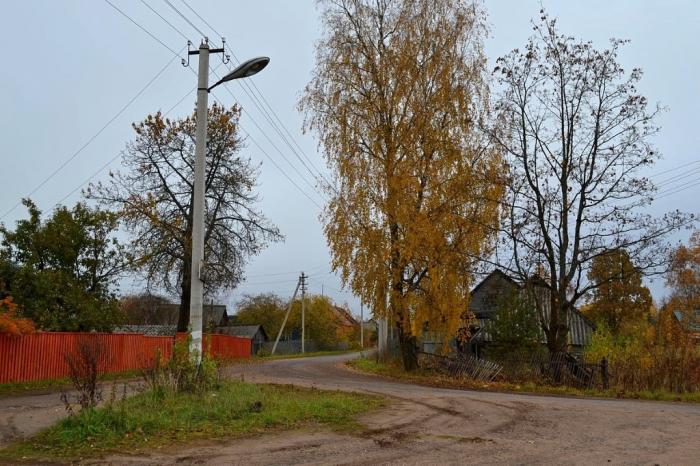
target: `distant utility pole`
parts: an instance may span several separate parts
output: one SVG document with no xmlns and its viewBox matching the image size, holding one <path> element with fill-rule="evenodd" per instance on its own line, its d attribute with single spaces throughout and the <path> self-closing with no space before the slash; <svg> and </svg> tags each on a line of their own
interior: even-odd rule
<svg viewBox="0 0 700 466">
<path fill-rule="evenodd" d="M 302 294 L 301 311 L 301 352 L 304 353 L 305 351 L 305 297 L 307 284 L 306 281 L 309 278 L 302 271 L 300 278 L 301 290 Z"/>
<path fill-rule="evenodd" d="M 361 349 L 365 348 L 364 347 L 364 338 L 363 333 L 364 327 L 363 308 L 363 304 L 361 301 L 361 308 L 360 331 L 360 335 Z"/>
<path fill-rule="evenodd" d="M 202 338 L 203 292 L 206 273 L 204 260 L 205 214 L 205 197 L 206 153 L 208 102 L 208 94 L 215 87 L 225 82 L 251 76 L 262 70 L 269 63 L 269 58 L 265 57 L 254 58 L 243 63 L 212 86 L 209 86 L 209 54 L 223 54 L 225 63 L 228 59 L 225 53 L 225 47 L 210 49 L 206 37 L 197 50 L 189 50 L 190 43 L 188 41 L 188 56 L 187 61 L 183 60 L 183 66 L 189 66 L 189 56 L 199 55 L 196 117 L 195 144 L 194 183 L 193 189 L 191 254 L 190 285 L 190 313 L 189 324 L 191 335 L 190 350 L 196 355 L 197 361 L 201 360 L 202 350 Z"/>
<path fill-rule="evenodd" d="M 274 355 L 279 341 L 287 321 L 295 299 L 301 284 L 301 279 L 299 279 L 292 297 L 288 305 L 283 322 L 280 328 L 274 344 L 272 349 L 271 354 Z"/>
</svg>

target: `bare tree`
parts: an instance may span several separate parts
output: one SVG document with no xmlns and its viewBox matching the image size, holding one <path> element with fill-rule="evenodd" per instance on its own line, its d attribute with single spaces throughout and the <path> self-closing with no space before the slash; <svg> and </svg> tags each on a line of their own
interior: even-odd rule
<svg viewBox="0 0 700 466">
<path fill-rule="evenodd" d="M 590 44 L 559 33 L 555 22 L 541 10 L 541 18 L 524 50 L 515 50 L 498 60 L 495 73 L 502 90 L 496 105 L 499 118 L 498 128 L 492 132 L 495 141 L 507 157 L 511 168 L 500 248 L 495 261 L 526 282 L 535 275 L 547 292 L 540 295 L 552 312 L 541 312 L 541 321 L 550 352 L 562 351 L 567 342 L 568 327 L 566 316 L 580 298 L 599 284 L 586 281 L 585 272 L 595 258 L 615 249 L 624 248 L 639 269 L 648 274 L 661 272 L 669 256 L 665 235 L 688 223 L 691 218 L 676 211 L 657 219 L 640 210 L 652 202 L 655 190 L 653 183 L 639 173 L 660 157 L 649 141 L 659 130 L 654 122 L 661 109 L 657 106 L 650 109 L 647 100 L 635 87 L 643 75 L 639 68 L 626 72 L 618 62 L 618 53 L 625 40 L 611 40 L 609 49 L 597 50 Z"/>
<path fill-rule="evenodd" d="M 128 230 L 134 236 L 131 245 L 136 265 L 144 271 L 150 285 L 155 284 L 180 295 L 180 312 L 177 331 L 186 331 L 189 320 L 194 155 L 196 119 L 194 115 L 173 122 L 158 113 L 133 126 L 136 133 L 136 140 L 128 144 L 122 163 L 128 169 L 123 173 L 110 173 L 111 181 L 107 184 L 89 185 L 86 195 L 118 209 Z M 229 110 L 215 104 L 209 111 L 208 135 L 206 147 L 207 165 L 205 184 L 205 254 L 206 272 L 205 293 L 234 288 L 242 280 L 244 264 L 249 257 L 260 252 L 268 242 L 281 240 L 280 232 L 253 206 L 258 199 L 254 191 L 257 170 L 250 161 L 238 155 L 244 142 L 238 137 L 239 108 L 235 106 Z"/>
</svg>

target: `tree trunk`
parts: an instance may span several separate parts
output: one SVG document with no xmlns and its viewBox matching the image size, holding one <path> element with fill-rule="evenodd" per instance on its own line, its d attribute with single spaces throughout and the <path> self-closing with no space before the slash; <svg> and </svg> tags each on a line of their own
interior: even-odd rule
<svg viewBox="0 0 700 466">
<path fill-rule="evenodd" d="M 183 269 L 181 287 L 179 316 L 178 320 L 177 329 L 178 332 L 189 332 L 190 314 L 191 284 L 191 261 L 188 257 L 183 264 Z"/>
<path fill-rule="evenodd" d="M 417 352 L 417 340 L 415 336 L 405 332 L 401 327 L 398 328 L 399 336 L 399 342 L 404 370 L 409 372 L 418 369 Z"/>
</svg>

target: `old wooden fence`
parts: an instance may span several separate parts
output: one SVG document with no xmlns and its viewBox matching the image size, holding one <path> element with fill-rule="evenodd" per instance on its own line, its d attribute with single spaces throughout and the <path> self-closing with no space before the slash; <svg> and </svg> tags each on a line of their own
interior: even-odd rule
<svg viewBox="0 0 700 466">
<path fill-rule="evenodd" d="M 491 381 L 498 376 L 502 369 L 500 365 L 491 361 L 477 358 L 472 355 L 462 355 L 450 357 L 438 355 L 431 353 L 419 353 L 421 367 L 436 369 L 448 374 L 453 377 L 459 377 L 465 375 L 475 380 L 482 381 Z"/>
</svg>

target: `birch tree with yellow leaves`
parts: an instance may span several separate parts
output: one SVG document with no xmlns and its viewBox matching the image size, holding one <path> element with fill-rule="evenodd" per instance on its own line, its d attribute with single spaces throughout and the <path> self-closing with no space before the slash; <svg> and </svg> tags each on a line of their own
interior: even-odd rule
<svg viewBox="0 0 700 466">
<path fill-rule="evenodd" d="M 305 128 L 315 133 L 333 176 L 326 188 L 330 199 L 322 216 L 334 270 L 339 271 L 345 285 L 371 307 L 375 317 L 385 317 L 397 329 L 404 366 L 408 371 L 416 367 L 417 338 L 425 330 L 442 333 L 446 341 L 456 334 L 467 311 L 476 260 L 490 250 L 493 230 L 499 218 L 499 203 L 503 188 L 501 157 L 489 147 L 479 128 L 488 116 L 488 88 L 485 78 L 483 40 L 486 33 L 485 15 L 479 4 L 463 1 L 437 0 L 340 0 L 319 2 L 324 35 L 317 45 L 315 70 L 299 104 L 306 117 Z"/>
</svg>

